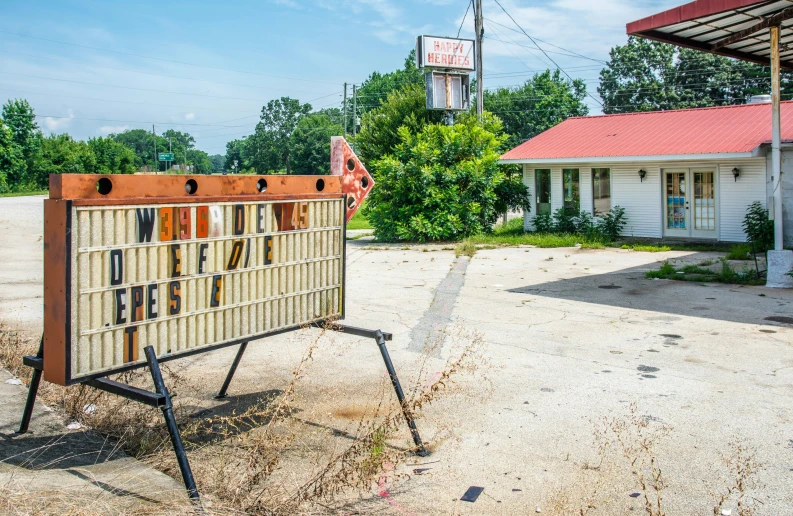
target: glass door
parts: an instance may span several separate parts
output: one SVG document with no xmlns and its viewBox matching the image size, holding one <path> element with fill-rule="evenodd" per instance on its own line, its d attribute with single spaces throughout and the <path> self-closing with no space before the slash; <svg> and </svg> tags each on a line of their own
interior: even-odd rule
<svg viewBox="0 0 793 516">
<path fill-rule="evenodd" d="M 551 202 L 551 169 L 536 169 L 535 172 L 536 209 L 536 214 L 544 214 L 551 215 L 552 213 Z"/>
<path fill-rule="evenodd" d="M 711 170 L 693 170 L 690 172 L 693 182 L 693 209 L 692 236 L 699 238 L 716 238 L 716 215 L 715 192 L 715 171 Z"/>
<path fill-rule="evenodd" d="M 690 236 L 689 214 L 689 200 L 687 196 L 687 171 L 664 171 L 665 205 L 665 220 L 664 235 L 686 237 Z"/>
<path fill-rule="evenodd" d="M 716 175 L 714 170 L 694 170 L 665 170 L 663 174 L 664 178 L 664 190 L 665 218 L 664 235 L 672 237 L 717 238 L 717 231 Z"/>
</svg>

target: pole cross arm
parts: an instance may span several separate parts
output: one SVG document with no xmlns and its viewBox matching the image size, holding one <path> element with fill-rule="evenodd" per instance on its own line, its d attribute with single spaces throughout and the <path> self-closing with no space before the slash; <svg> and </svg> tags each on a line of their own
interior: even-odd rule
<svg viewBox="0 0 793 516">
<path fill-rule="evenodd" d="M 774 26 L 780 26 L 783 21 L 793 18 L 793 6 L 765 19 L 757 24 L 735 33 L 723 39 L 718 41 L 711 46 L 711 51 L 719 50 L 724 47 L 738 42 L 756 33 Z"/>
</svg>

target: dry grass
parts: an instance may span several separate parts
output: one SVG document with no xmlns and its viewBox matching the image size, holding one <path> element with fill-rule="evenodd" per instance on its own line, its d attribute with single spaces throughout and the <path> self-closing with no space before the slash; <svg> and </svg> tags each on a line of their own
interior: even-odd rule
<svg viewBox="0 0 793 516">
<path fill-rule="evenodd" d="M 311 387 L 311 366 L 317 349 L 345 347 L 333 344 L 333 332 L 328 328 L 303 330 L 294 336 L 306 349 L 285 386 L 230 414 L 199 417 L 189 413 L 186 398 L 202 389 L 164 366 L 165 381 L 172 393 L 181 394 L 174 399 L 175 412 L 207 514 L 289 514 L 327 511 L 329 506 L 352 495 L 368 493 L 386 477 L 390 483 L 405 478 L 394 470 L 415 451 L 401 410 L 386 375 L 381 375 L 366 404 L 352 403 L 333 391 L 327 399 Z M 83 386 L 63 388 L 43 382 L 40 399 L 87 427 L 116 441 L 126 452 L 181 481 L 160 411 Z M 407 397 L 405 408 L 415 417 L 439 398 L 468 394 L 459 379 L 477 375 L 477 384 L 487 383 L 482 336 L 459 328 L 453 328 L 441 338 L 446 340 L 445 350 L 454 349 L 442 369 L 430 377 L 428 362 L 437 362 L 440 341 L 431 343 L 411 370 L 404 363 L 400 369 L 418 371 L 412 378 L 402 378 Z M 4 507 L 18 507 L 16 513 L 129 514 L 179 513 L 192 510 L 183 500 L 172 508 L 140 504 L 128 509 L 93 504 L 89 497 L 55 492 L 35 497 L 10 485 L 0 487 L 0 514 Z M 37 342 L 26 341 L 11 331 L 0 332 L 0 361 L 26 383 L 29 375 L 18 356 L 35 353 Z M 306 430 L 324 425 L 302 419 L 302 414 L 327 413 L 327 405 L 336 406 L 335 415 L 347 421 L 354 430 L 339 433 L 329 427 L 313 438 Z M 147 368 L 121 375 L 117 380 L 151 390 Z M 441 429 L 427 445 L 431 448 L 449 435 L 450 429 Z"/>
</svg>

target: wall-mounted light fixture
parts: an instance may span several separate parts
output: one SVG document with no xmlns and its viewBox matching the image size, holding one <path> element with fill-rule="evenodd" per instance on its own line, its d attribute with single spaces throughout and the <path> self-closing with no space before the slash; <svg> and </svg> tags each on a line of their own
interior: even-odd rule
<svg viewBox="0 0 793 516">
<path fill-rule="evenodd" d="M 740 170 L 737 168 L 733 168 L 732 171 L 733 177 L 734 175 L 735 182 L 737 182 L 737 180 L 740 176 Z"/>
<path fill-rule="evenodd" d="M 641 169 L 638 172 L 640 178 L 640 182 L 643 182 L 644 178 L 646 177 L 647 173 L 645 170 Z"/>
</svg>

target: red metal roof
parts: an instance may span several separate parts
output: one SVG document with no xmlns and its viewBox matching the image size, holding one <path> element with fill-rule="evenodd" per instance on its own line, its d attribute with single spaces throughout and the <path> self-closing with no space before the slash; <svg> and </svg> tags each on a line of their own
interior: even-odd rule
<svg viewBox="0 0 793 516">
<path fill-rule="evenodd" d="M 769 0 L 697 0 L 627 24 L 627 34 L 659 28 L 725 12 L 756 4 L 766 4 Z"/>
<path fill-rule="evenodd" d="M 662 156 L 750 153 L 771 139 L 771 104 L 754 104 L 746 105 L 570 118 L 504 154 L 502 160 L 532 160 L 578 158 Z M 793 101 L 781 102 L 782 140 L 793 140 Z"/>
</svg>

